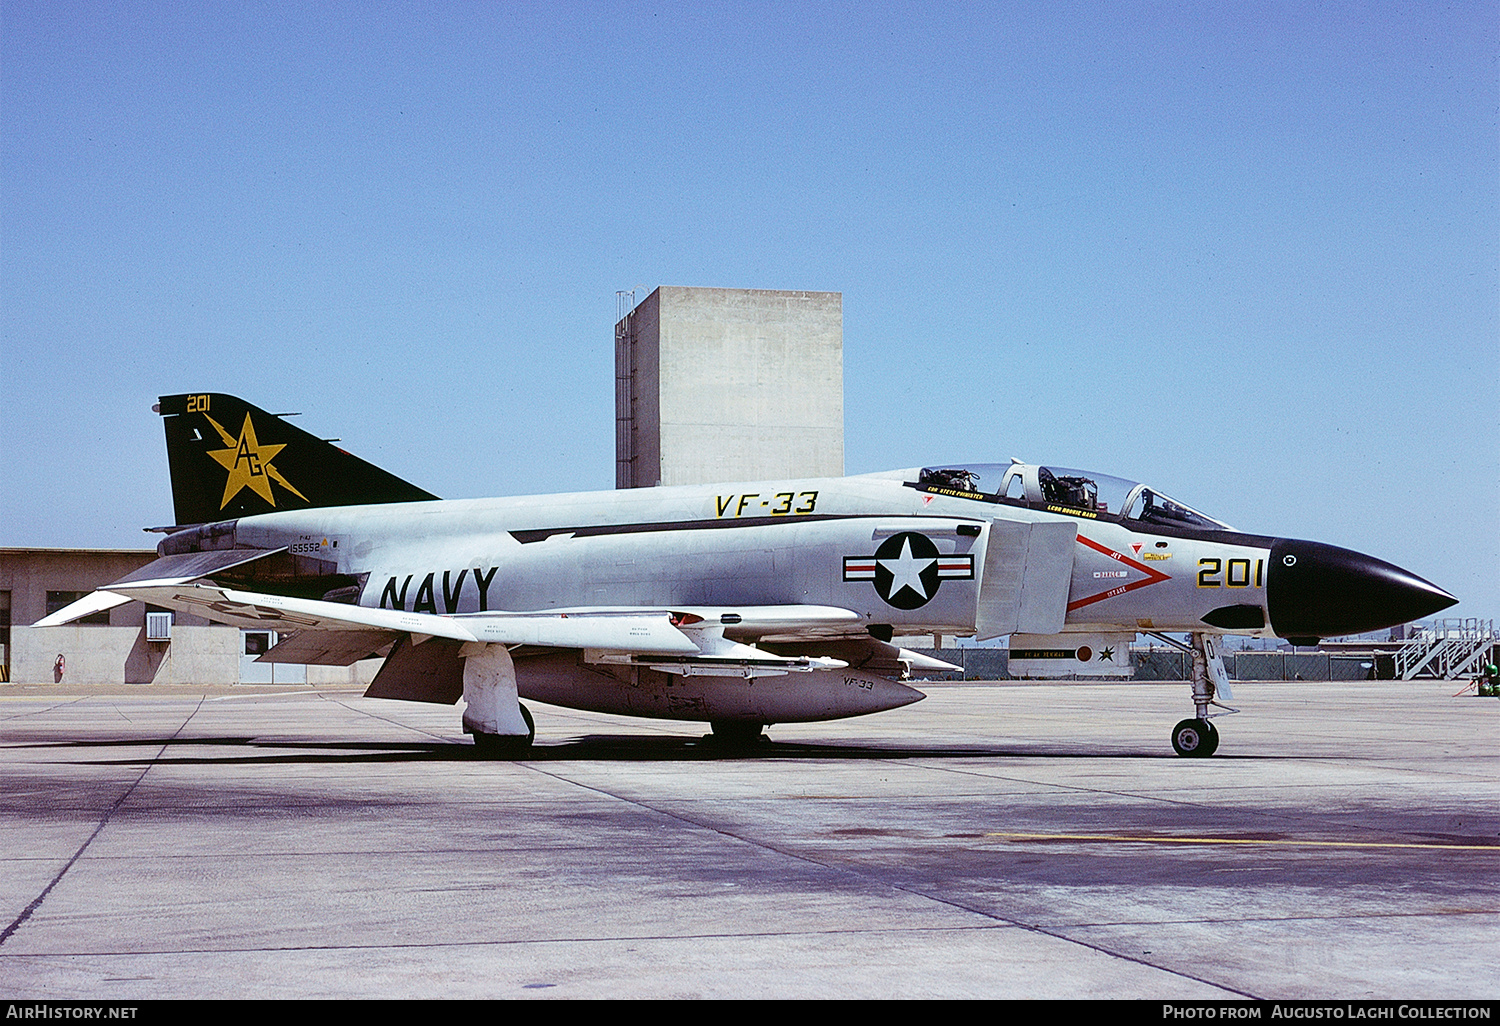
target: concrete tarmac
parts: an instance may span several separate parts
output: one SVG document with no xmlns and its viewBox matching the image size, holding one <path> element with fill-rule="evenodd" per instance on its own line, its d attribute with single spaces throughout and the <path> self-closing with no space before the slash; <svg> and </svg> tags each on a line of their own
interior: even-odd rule
<svg viewBox="0 0 1500 1026">
<path fill-rule="evenodd" d="M 769 745 L 729 754 L 703 742 L 701 725 L 612 717 L 534 705 L 538 747 L 521 762 L 475 760 L 454 708 L 368 699 L 341 689 L 0 687 L 0 997 L 13 999 L 314 998 L 1194 998 L 1493 999 L 1500 995 L 1500 700 L 1452 696 L 1458 683 L 1239 683 L 1215 758 L 1176 758 L 1167 733 L 1191 708 L 1186 684 L 930 685 L 927 701 L 885 714 L 831 723 L 771 727 Z"/>
</svg>

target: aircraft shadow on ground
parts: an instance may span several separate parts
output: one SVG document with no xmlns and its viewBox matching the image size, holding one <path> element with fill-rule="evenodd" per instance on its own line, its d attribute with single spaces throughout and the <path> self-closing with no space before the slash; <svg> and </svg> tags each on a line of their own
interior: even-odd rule
<svg viewBox="0 0 1500 1026">
<path fill-rule="evenodd" d="M 96 764 L 133 765 L 161 764 L 340 763 L 423 762 L 526 763 L 586 761 L 646 761 L 679 762 L 738 760 L 865 760 L 876 761 L 922 759 L 1178 759 L 1171 751 L 1061 749 L 1055 746 L 985 745 L 820 743 L 763 741 L 751 744 L 724 744 L 707 737 L 595 734 L 536 744 L 525 755 L 514 758 L 495 758 L 480 754 L 470 743 L 459 741 L 376 742 L 317 740 L 283 740 L 238 736 L 185 738 L 115 738 L 9 744 L 8 748 L 49 749 L 60 752 L 131 748 L 169 749 L 159 757 L 143 756 L 89 761 Z M 233 752 L 180 753 L 182 748 L 239 749 Z"/>
</svg>

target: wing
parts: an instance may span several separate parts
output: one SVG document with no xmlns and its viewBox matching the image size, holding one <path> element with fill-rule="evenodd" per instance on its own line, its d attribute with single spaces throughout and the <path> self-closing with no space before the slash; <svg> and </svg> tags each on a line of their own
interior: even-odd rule
<svg viewBox="0 0 1500 1026">
<path fill-rule="evenodd" d="M 375 654 L 406 634 L 416 645 L 434 637 L 456 642 L 585 650 L 594 662 L 631 662 L 679 672 L 707 672 L 712 668 L 761 666 L 782 672 L 843 667 L 847 662 L 832 657 L 768 651 L 724 636 L 727 628 L 744 637 L 762 636 L 824 638 L 859 630 L 857 613 L 834 607 L 797 605 L 712 608 L 585 607 L 553 610 L 436 615 L 245 591 L 206 582 L 150 579 L 121 581 L 95 594 L 100 602 L 139 600 L 235 626 L 297 633 L 271 651 L 269 661 L 321 662 L 342 666 Z"/>
<path fill-rule="evenodd" d="M 234 626 L 273 630 L 288 635 L 260 659 L 264 661 L 342 665 L 389 652 L 386 668 L 369 693 L 377 697 L 415 697 L 436 692 L 416 682 L 454 664 L 469 645 L 501 644 L 514 649 L 536 648 L 581 650 L 585 662 L 641 666 L 672 674 L 752 677 L 857 666 L 878 673 L 906 677 L 912 668 L 955 671 L 959 667 L 871 638 L 856 612 L 838 607 L 794 604 L 734 607 L 593 607 L 439 615 L 240 590 L 204 580 L 203 576 L 275 554 L 283 550 L 241 551 L 168 556 L 48 617 L 40 626 L 52 626 L 134 599 Z M 438 691 L 447 696 L 451 682 Z M 434 638 L 444 643 L 426 648 Z"/>
</svg>

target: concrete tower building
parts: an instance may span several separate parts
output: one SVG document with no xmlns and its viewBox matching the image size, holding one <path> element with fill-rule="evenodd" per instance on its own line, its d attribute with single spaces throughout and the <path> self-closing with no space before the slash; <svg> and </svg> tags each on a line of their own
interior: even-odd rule
<svg viewBox="0 0 1500 1026">
<path fill-rule="evenodd" d="M 660 286 L 616 325 L 617 488 L 843 475 L 844 469 L 841 293 Z"/>
</svg>

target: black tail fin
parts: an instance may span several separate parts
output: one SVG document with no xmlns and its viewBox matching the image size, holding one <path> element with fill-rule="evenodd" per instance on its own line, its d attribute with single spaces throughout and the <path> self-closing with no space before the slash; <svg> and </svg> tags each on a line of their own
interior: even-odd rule
<svg viewBox="0 0 1500 1026">
<path fill-rule="evenodd" d="M 303 508 L 430 500 L 437 497 L 236 397 L 215 392 L 161 397 L 155 409 L 164 419 L 176 524 L 198 524 L 262 513 Z"/>
</svg>

